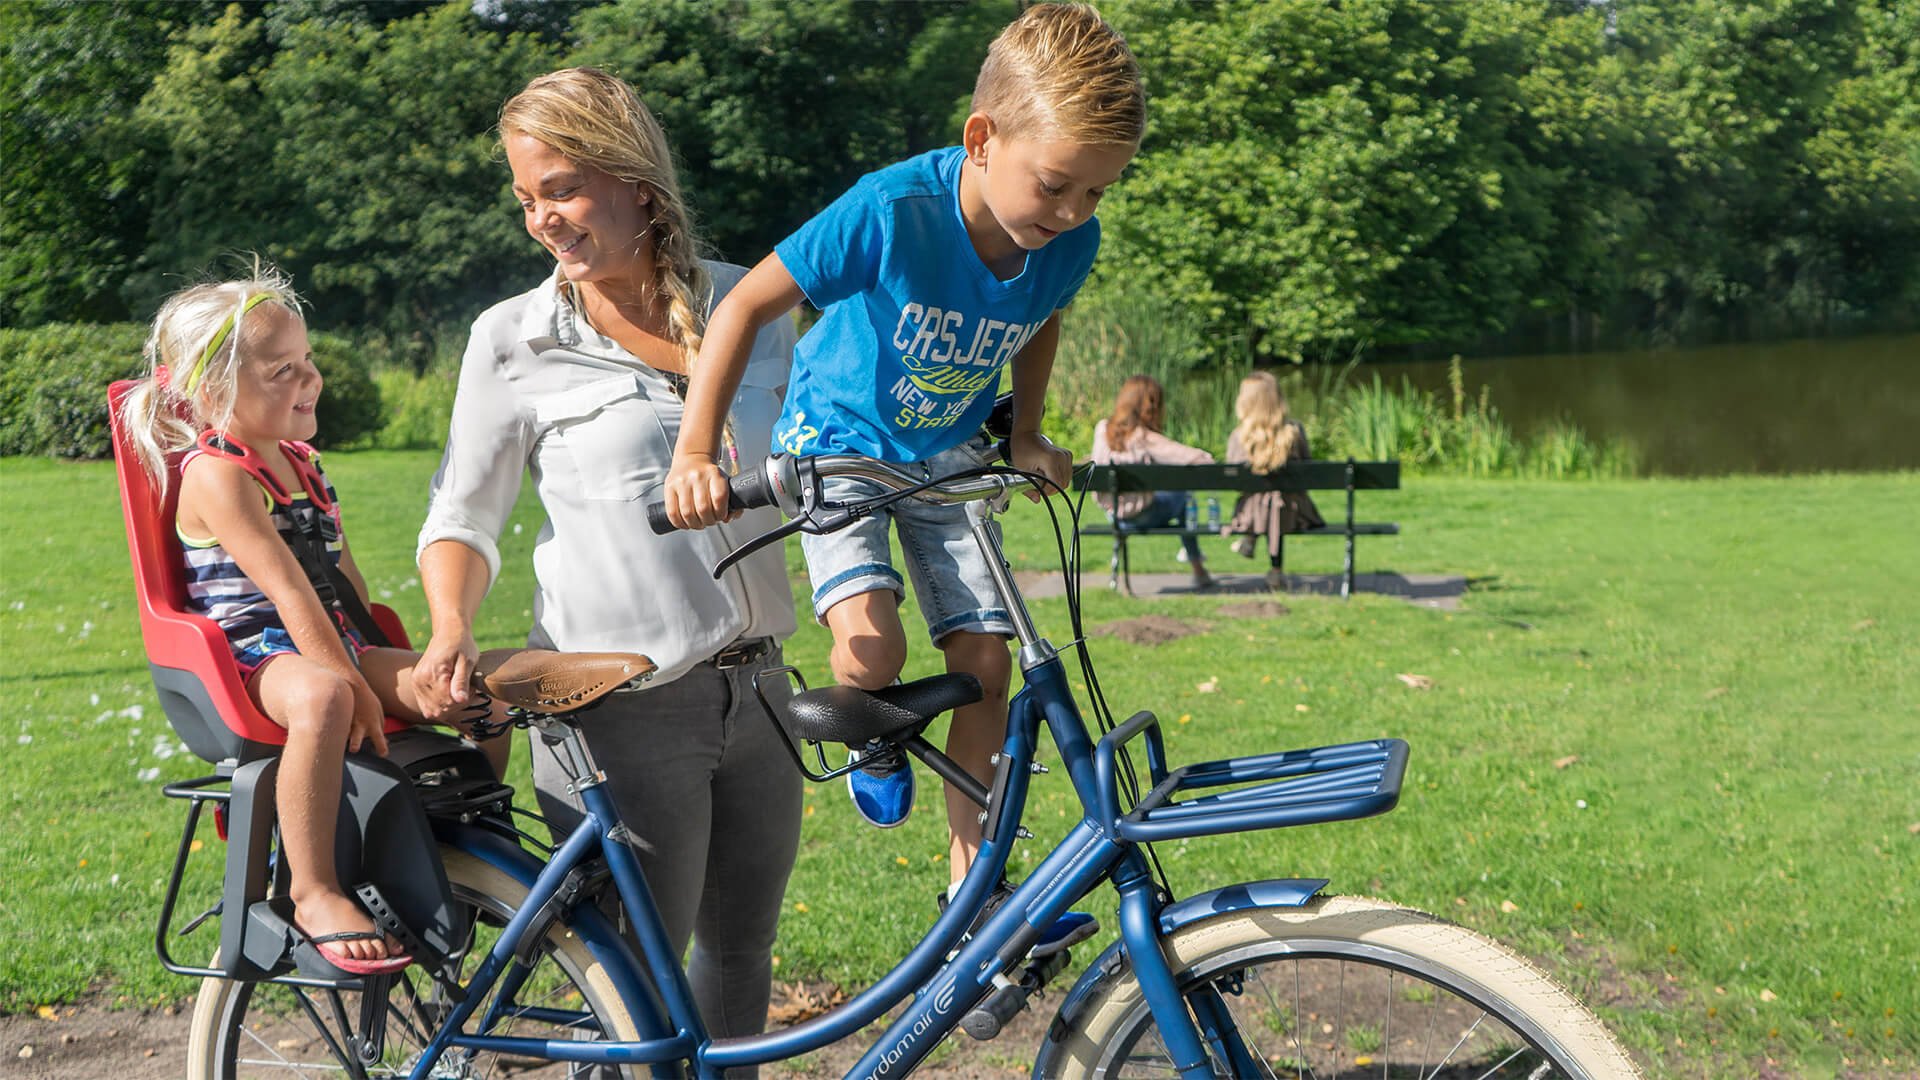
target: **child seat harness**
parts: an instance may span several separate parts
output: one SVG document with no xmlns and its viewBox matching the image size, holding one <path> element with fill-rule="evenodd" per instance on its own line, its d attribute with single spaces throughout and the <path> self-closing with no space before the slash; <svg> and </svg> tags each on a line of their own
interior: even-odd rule
<svg viewBox="0 0 1920 1080">
<path fill-rule="evenodd" d="M 295 498 L 267 466 L 260 453 L 224 432 L 209 430 L 201 434 L 196 444 L 202 453 L 233 463 L 248 473 L 283 512 L 289 525 L 277 526 L 277 532 L 299 562 L 324 606 L 340 609 L 369 645 L 388 646 L 392 645 L 334 559 L 329 559 L 321 521 L 336 510 L 317 465 L 318 453 L 308 443 L 283 439 L 278 446 L 293 468 L 306 495 L 304 502 Z"/>
</svg>

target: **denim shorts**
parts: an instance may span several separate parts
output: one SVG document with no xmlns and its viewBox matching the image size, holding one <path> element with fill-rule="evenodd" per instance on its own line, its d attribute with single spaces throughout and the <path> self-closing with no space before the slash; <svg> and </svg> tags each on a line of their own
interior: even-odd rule
<svg viewBox="0 0 1920 1080">
<path fill-rule="evenodd" d="M 243 682 L 250 682 L 259 669 L 274 657 L 299 651 L 288 632 L 281 626 L 269 626 L 260 633 L 239 641 L 229 641 L 230 647 Z M 360 656 L 372 648 L 337 610 L 333 614 L 339 634 L 349 656 L 357 665 Z"/>
<path fill-rule="evenodd" d="M 866 592 L 888 590 L 904 598 L 904 581 L 890 558 L 889 523 L 894 524 L 916 595 L 934 643 L 956 630 L 1011 637 L 1015 632 L 984 558 L 970 531 L 966 504 L 933 505 L 908 497 L 829 535 L 802 535 L 803 550 L 813 588 L 812 603 L 816 619 L 824 622 L 825 612 L 844 599 Z M 927 461 L 897 466 L 907 472 L 930 478 L 980 466 L 981 459 L 964 445 L 938 454 Z M 823 480 L 822 496 L 830 502 L 869 497 L 888 489 L 858 478 L 834 477 Z"/>
</svg>

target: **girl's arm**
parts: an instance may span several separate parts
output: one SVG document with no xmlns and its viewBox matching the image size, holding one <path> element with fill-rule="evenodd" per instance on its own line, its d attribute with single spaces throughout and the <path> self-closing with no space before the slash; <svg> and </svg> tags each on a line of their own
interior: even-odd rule
<svg viewBox="0 0 1920 1080">
<path fill-rule="evenodd" d="M 776 254 L 770 254 L 749 272 L 720 303 L 709 320 L 690 379 L 682 423 L 663 495 L 668 518 L 679 528 L 700 528 L 729 519 L 727 475 L 717 463 L 727 407 L 736 394 L 759 330 L 797 305 L 805 295 Z"/>
<path fill-rule="evenodd" d="M 1069 452 L 1055 446 L 1042 435 L 1040 427 L 1045 407 L 1045 398 L 1060 335 L 1061 312 L 1056 311 L 1012 360 L 1013 412 L 1009 462 L 1013 467 L 1045 476 L 1053 486 L 1064 492 L 1070 485 L 1072 460 Z M 1030 492 L 1037 501 L 1044 493 Z"/>
<path fill-rule="evenodd" d="M 180 515 L 218 539 L 240 568 L 265 594 L 300 654 L 342 676 L 354 690 L 354 717 L 347 750 L 354 751 L 369 740 L 377 753 L 386 754 L 383 708 L 341 642 L 334 619 L 314 591 L 301 564 L 274 529 L 257 481 L 240 468 L 211 458 L 201 458 L 192 463 L 182 478 Z"/>
</svg>

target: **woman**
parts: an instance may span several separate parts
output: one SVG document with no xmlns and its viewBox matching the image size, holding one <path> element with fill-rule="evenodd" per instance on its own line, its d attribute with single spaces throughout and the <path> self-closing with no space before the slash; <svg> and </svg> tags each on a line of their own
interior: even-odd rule
<svg viewBox="0 0 1920 1080">
<path fill-rule="evenodd" d="M 1164 423 L 1164 389 L 1156 380 L 1144 374 L 1126 378 L 1117 396 L 1113 414 L 1095 425 L 1091 457 L 1094 464 L 1208 464 L 1215 460 L 1209 452 L 1180 443 L 1160 433 Z M 1147 528 L 1179 524 L 1185 519 L 1185 496 L 1177 491 L 1096 496 L 1118 525 Z M 1196 588 L 1206 588 L 1213 584 L 1195 535 L 1182 535 L 1181 540 Z"/>
<path fill-rule="evenodd" d="M 1293 460 L 1307 460 L 1312 457 L 1304 428 L 1290 416 L 1286 399 L 1279 391 L 1277 379 L 1269 372 L 1255 372 L 1242 380 L 1235 407 L 1238 424 L 1228 437 L 1227 462 L 1249 464 L 1255 474 L 1266 474 Z M 1285 578 L 1278 564 L 1284 533 L 1324 526 L 1324 520 L 1307 492 L 1254 492 L 1240 496 L 1222 534 L 1239 534 L 1232 546 L 1237 553 L 1250 558 L 1254 553 L 1253 537 L 1264 535 L 1271 565 L 1266 580 L 1269 588 L 1284 588 Z"/>
<path fill-rule="evenodd" d="M 754 554 L 714 581 L 709 570 L 733 545 L 779 523 L 776 510 L 757 510 L 711 530 L 654 535 L 643 510 L 670 464 L 688 371 L 710 310 L 745 270 L 700 259 L 662 130 L 629 85 L 603 72 L 581 67 L 539 77 L 504 105 L 498 129 L 528 233 L 558 260 L 556 273 L 533 289 L 496 305 L 475 321 L 462 366 L 448 445 L 434 482 L 418 555 L 434 632 L 413 677 L 422 699 L 438 711 L 459 707 L 475 657 L 472 619 L 499 569 L 498 538 L 529 468 L 547 518 L 534 549 L 535 592 L 530 643 L 562 650 L 643 652 L 660 666 L 648 689 L 600 705 L 581 726 L 628 826 L 670 936 L 682 952 L 692 938 L 689 979 L 714 1037 L 748 1036 L 765 1026 L 777 914 L 797 848 L 802 786 L 781 739 L 759 710 L 751 677 L 781 663 L 780 643 L 796 625 L 780 546 Z M 779 409 L 794 337 L 784 320 L 761 332 L 727 423 L 735 468 L 756 467 Z M 556 832 L 571 829 L 580 814 L 559 761 L 533 739 L 535 786 Z"/>
</svg>

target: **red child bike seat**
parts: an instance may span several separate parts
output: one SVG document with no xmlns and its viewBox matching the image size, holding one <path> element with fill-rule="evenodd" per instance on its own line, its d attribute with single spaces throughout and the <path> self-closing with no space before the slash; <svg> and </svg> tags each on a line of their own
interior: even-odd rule
<svg viewBox="0 0 1920 1080">
<path fill-rule="evenodd" d="M 243 761 L 266 755 L 285 743 L 286 731 L 260 713 L 247 693 L 222 630 L 213 621 L 185 611 L 185 566 L 173 524 L 180 480 L 179 457 L 169 460 L 166 494 L 159 493 L 133 450 L 121 418 L 121 402 L 137 382 L 125 379 L 111 384 L 108 395 L 110 426 L 143 640 L 160 703 L 175 731 L 193 752 L 212 763 L 234 758 Z M 374 619 L 394 645 L 405 648 L 409 641 L 399 618 L 387 607 L 376 604 L 370 606 Z M 385 728 L 391 733 L 406 726 L 389 717 Z"/>
</svg>

